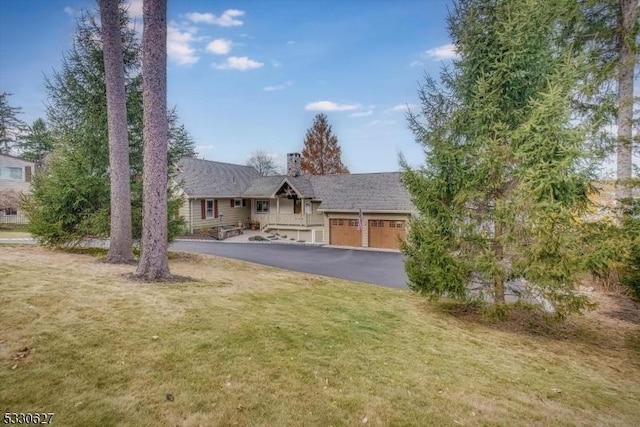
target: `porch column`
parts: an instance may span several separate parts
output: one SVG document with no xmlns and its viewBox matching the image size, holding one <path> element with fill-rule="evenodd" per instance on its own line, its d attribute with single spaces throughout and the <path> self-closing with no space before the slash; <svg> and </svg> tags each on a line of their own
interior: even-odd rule
<svg viewBox="0 0 640 427">
<path fill-rule="evenodd" d="M 279 208 L 280 210 L 279 201 L 279 197 L 277 197 L 276 200 L 276 224 L 279 224 Z"/>
<path fill-rule="evenodd" d="M 305 208 L 305 200 L 303 197 L 301 200 L 301 212 L 303 216 L 303 225 L 306 226 L 308 225 L 308 215 Z"/>
</svg>

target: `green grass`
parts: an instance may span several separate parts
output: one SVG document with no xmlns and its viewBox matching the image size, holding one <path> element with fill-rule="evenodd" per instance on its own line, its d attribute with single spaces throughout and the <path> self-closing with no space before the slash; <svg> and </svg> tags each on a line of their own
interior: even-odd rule
<svg viewBox="0 0 640 427">
<path fill-rule="evenodd" d="M 31 234 L 27 231 L 29 227 L 25 224 L 0 224 L 0 238 L 4 238 L 31 237 Z"/>
<path fill-rule="evenodd" d="M 0 410 L 14 412 L 55 412 L 54 424 L 67 426 L 248 425 L 421 425 L 640 425 L 640 325 L 633 316 L 626 320 L 613 320 L 602 311 L 583 318 L 573 318 L 561 325 L 550 325 L 524 315 L 509 324 L 487 322 L 458 304 L 432 304 L 409 292 L 295 273 L 215 257 L 193 256 L 172 257 L 172 272 L 195 278 L 197 282 L 151 285 L 128 281 L 125 275 L 136 267 L 107 265 L 91 256 L 40 249 L 3 246 L 0 252 L 0 291 L 4 300 L 0 314 Z M 11 360 L 25 345 L 34 349 L 25 359 Z"/>
</svg>

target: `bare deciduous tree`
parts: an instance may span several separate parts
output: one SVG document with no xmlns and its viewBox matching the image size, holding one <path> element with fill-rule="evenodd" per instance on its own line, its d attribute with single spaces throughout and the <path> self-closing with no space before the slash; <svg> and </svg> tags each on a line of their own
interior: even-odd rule
<svg viewBox="0 0 640 427">
<path fill-rule="evenodd" d="M 251 154 L 246 164 L 256 169 L 261 176 L 270 176 L 278 174 L 278 169 L 275 163 L 273 156 L 264 151 L 259 150 Z"/>
<path fill-rule="evenodd" d="M 3 190 L 0 190 L 0 210 L 11 209 L 16 209 L 19 207 L 21 200 L 21 193 L 15 190 L 11 189 L 7 189 Z"/>
</svg>

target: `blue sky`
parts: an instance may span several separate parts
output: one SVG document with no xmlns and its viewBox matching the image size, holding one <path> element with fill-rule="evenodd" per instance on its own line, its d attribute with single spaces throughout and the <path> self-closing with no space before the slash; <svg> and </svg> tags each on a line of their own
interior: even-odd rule
<svg viewBox="0 0 640 427">
<path fill-rule="evenodd" d="M 406 106 L 416 107 L 418 86 L 426 73 L 435 74 L 453 55 L 446 28 L 447 0 L 306 0 L 198 1 L 168 0 L 168 101 L 170 106 L 176 106 L 181 119 L 196 141 L 199 158 L 244 164 L 253 151 L 262 150 L 274 155 L 277 163 L 283 166 L 287 152 L 301 151 L 305 134 L 317 113 L 325 112 L 342 148 L 343 162 L 354 172 L 398 171 L 398 153 L 402 152 L 412 164 L 420 164 L 423 158 L 421 150 L 408 129 L 405 114 Z M 45 115 L 46 92 L 43 78 L 59 68 L 63 54 L 70 48 L 77 14 L 83 8 L 94 11 L 97 6 L 94 0 L 0 0 L 0 91 L 13 93 L 9 103 L 23 108 L 22 119 L 29 122 Z M 142 27 L 141 0 L 131 0 L 130 13 L 137 18 L 137 29 Z"/>
</svg>

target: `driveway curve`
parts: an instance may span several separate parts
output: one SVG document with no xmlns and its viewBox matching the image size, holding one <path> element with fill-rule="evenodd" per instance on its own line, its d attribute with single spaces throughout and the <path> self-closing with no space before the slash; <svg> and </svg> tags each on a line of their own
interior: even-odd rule
<svg viewBox="0 0 640 427">
<path fill-rule="evenodd" d="M 408 289 L 407 278 L 404 268 L 404 255 L 397 253 L 297 245 L 211 242 L 181 241 L 176 241 L 170 245 L 170 250 L 201 253 L 242 260 L 289 270 L 357 281 L 395 288 Z"/>
</svg>

